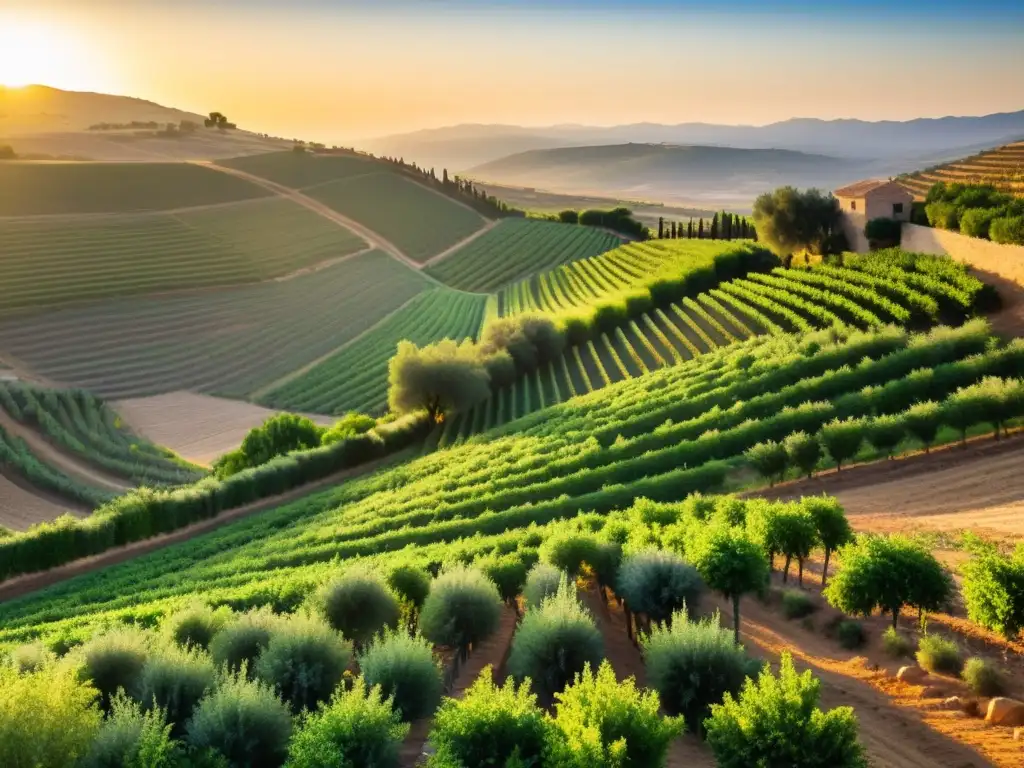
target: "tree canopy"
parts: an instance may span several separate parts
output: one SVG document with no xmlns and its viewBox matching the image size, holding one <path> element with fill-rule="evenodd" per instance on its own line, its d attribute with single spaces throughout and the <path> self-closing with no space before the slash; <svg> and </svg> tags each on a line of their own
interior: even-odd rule
<svg viewBox="0 0 1024 768">
<path fill-rule="evenodd" d="M 841 214 L 838 202 L 833 196 L 816 189 L 801 191 L 789 185 L 758 197 L 754 203 L 753 214 L 758 240 L 765 242 L 780 258 L 799 252 L 808 252 L 820 255 L 842 252 L 847 246 L 841 228 Z"/>
<path fill-rule="evenodd" d="M 425 410 L 433 421 L 442 421 L 444 414 L 469 408 L 490 395 L 490 378 L 484 362 L 475 345 L 470 341 L 459 343 L 447 339 L 435 344 L 422 347 L 407 341 L 401 342 L 389 365 L 389 406 L 394 412 L 405 413 Z"/>
</svg>

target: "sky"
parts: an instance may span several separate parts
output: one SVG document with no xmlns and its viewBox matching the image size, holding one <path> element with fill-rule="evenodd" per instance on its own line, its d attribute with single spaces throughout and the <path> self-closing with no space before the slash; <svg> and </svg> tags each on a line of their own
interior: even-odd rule
<svg viewBox="0 0 1024 768">
<path fill-rule="evenodd" d="M 1024 109 L 1024 2 L 1020 0 L 914 0 L 886 1 L 732 0 L 728 2 L 561 0 L 49 0 L 0 0 L 0 85 L 34 84 L 135 96 L 200 113 L 222 111 L 245 129 L 332 143 L 459 123 L 500 123 L 522 125 L 710 122 L 759 125 L 794 117 L 890 119 L 984 114 Z"/>
</svg>

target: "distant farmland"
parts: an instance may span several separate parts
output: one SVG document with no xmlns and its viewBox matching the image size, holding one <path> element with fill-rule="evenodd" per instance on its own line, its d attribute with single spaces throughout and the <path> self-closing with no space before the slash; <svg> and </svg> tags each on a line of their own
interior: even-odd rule
<svg viewBox="0 0 1024 768">
<path fill-rule="evenodd" d="M 915 195 L 916 199 L 923 200 L 932 186 L 939 182 L 953 183 L 992 184 L 1002 191 L 1008 192 L 1019 196 L 1024 196 L 1024 141 L 1007 145 L 966 158 L 932 168 L 899 177 L 898 181 Z"/>
</svg>

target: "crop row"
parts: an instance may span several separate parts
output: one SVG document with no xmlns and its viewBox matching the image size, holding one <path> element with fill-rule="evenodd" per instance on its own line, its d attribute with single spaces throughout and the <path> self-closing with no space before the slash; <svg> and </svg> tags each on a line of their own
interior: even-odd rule
<svg viewBox="0 0 1024 768">
<path fill-rule="evenodd" d="M 66 475 L 56 468 L 39 459 L 23 441 L 0 427 L 0 465 L 35 488 L 58 496 L 69 501 L 91 508 L 95 508 L 110 500 L 114 494 L 107 491 L 87 485 Z"/>
<path fill-rule="evenodd" d="M 85 391 L 40 389 L 26 383 L 0 383 L 0 407 L 13 418 L 37 429 L 54 443 L 79 456 L 88 462 L 142 486 L 183 485 L 199 480 L 206 473 L 182 460 L 169 451 L 141 439 L 125 430 L 118 417 L 99 399 Z"/>
<path fill-rule="evenodd" d="M 592 257 L 614 248 L 620 241 L 617 237 L 597 229 L 537 220 L 512 218 L 503 220 L 492 229 L 435 265 L 428 268 L 427 272 L 441 281 L 455 288 L 474 291 L 491 291 L 538 271 L 549 269 L 557 265 Z"/>
<path fill-rule="evenodd" d="M 259 399 L 259 403 L 272 407 L 298 411 L 337 414 L 352 410 L 368 413 L 378 413 L 387 407 L 388 364 L 400 341 L 406 340 L 423 345 L 447 338 L 458 340 L 477 337 L 482 324 L 482 317 L 486 300 L 484 296 L 457 292 L 444 289 L 435 289 L 418 295 L 379 325 L 301 375 L 274 389 Z"/>
<path fill-rule="evenodd" d="M 0 321 L 0 347 L 48 379 L 93 391 L 108 399 L 139 396 L 181 389 L 244 396 L 318 359 L 368 329 L 430 285 L 424 277 L 382 253 L 374 250 L 319 271 L 282 282 L 273 281 L 220 292 L 191 295 L 117 299 L 90 306 L 65 308 L 42 314 Z"/>
<path fill-rule="evenodd" d="M 861 332 L 850 328 L 826 329 L 806 336 L 774 335 L 751 338 L 640 378 L 627 380 L 531 416 L 483 441 L 472 440 L 350 482 L 194 540 L 0 608 L 1 641 L 132 615 L 138 620 L 196 590 L 218 604 L 292 606 L 336 559 L 381 558 L 397 551 L 438 552 L 432 546 L 469 537 L 468 547 L 494 536 L 530 535 L 530 528 L 590 510 L 602 513 L 628 506 L 639 496 L 668 501 L 721 486 L 734 467 L 746 466 L 745 452 L 755 445 L 802 431 L 813 434 L 838 417 L 874 418 L 923 400 L 943 401 L 958 389 L 990 376 L 1015 375 L 1024 359 L 1024 348 L 1018 342 L 1004 347 L 992 340 L 983 322 L 952 330 L 943 329 L 921 337 L 893 327 Z"/>
</svg>

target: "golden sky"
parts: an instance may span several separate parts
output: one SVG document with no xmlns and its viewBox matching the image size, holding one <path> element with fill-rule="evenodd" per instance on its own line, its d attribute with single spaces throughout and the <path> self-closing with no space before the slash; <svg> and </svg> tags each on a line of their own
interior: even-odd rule
<svg viewBox="0 0 1024 768">
<path fill-rule="evenodd" d="M 163 2 L 145 0 L 0 0 L 0 84 L 35 83 L 136 96 L 201 113 L 219 109 L 247 129 L 333 142 L 463 122 L 539 125 L 560 123 L 703 122 L 761 124 L 796 116 L 892 119 L 1024 109 L 1024 28 L 1017 13 L 1002 11 L 1002 24 L 988 24 L 977 3 L 971 6 L 977 27 L 955 18 L 912 24 L 890 15 L 888 24 L 852 16 L 802 14 L 793 2 L 786 12 L 766 17 L 736 1 L 729 16 L 680 3 L 530 3 L 388 2 L 223 0 Z"/>
</svg>

